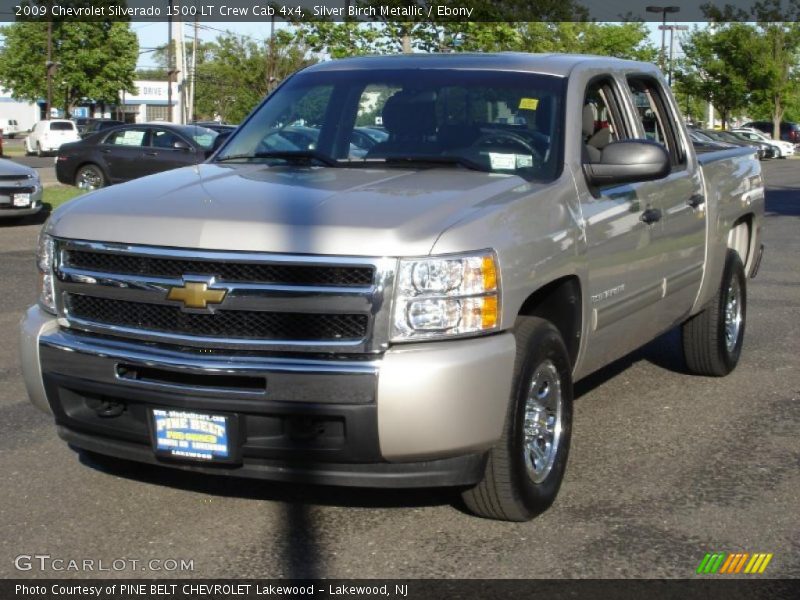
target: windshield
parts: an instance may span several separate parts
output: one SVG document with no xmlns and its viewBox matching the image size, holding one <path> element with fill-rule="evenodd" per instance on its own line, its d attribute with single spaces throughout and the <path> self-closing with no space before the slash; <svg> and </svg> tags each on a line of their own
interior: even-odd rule
<svg viewBox="0 0 800 600">
<path fill-rule="evenodd" d="M 372 165 L 449 167 L 458 166 L 491 172 L 518 174 L 530 179 L 553 180 L 561 171 L 562 137 L 562 101 L 565 84 L 564 78 L 522 73 L 436 69 L 426 70 L 388 69 L 300 73 L 279 88 L 237 132 L 215 160 L 228 162 L 245 161 L 283 162 L 301 156 L 329 166 L 368 166 Z"/>
</svg>

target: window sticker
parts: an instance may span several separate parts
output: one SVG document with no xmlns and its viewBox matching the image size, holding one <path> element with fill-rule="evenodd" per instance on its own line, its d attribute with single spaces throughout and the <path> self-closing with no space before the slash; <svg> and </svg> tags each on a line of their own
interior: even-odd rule
<svg viewBox="0 0 800 600">
<path fill-rule="evenodd" d="M 535 98 L 520 98 L 519 109 L 522 110 L 530 110 L 535 111 L 538 106 L 539 99 Z"/>
</svg>

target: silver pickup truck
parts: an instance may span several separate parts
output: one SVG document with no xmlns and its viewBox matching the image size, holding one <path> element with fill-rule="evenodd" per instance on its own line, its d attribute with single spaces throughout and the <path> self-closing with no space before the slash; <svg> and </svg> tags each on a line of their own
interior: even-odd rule
<svg viewBox="0 0 800 600">
<path fill-rule="evenodd" d="M 361 57 L 318 64 L 293 75 L 262 103 L 207 162 L 93 192 L 56 210 L 43 228 L 37 252 L 42 294 L 22 322 L 21 354 L 30 401 L 54 416 L 60 437 L 84 451 L 205 473 L 322 484 L 388 487 L 458 486 L 468 507 L 478 515 L 507 520 L 527 520 L 553 503 L 565 472 L 572 426 L 573 382 L 680 325 L 688 370 L 717 377 L 732 371 L 740 357 L 745 329 L 747 276 L 754 277 L 760 260 L 765 187 L 753 149 L 737 148 L 696 155 L 671 94 L 657 68 L 649 64 L 589 56 L 502 54 Z"/>
</svg>

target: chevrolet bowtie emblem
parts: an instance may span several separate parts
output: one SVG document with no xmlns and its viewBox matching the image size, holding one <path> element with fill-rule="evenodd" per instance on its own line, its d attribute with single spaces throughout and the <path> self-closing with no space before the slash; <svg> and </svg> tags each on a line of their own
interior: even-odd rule
<svg viewBox="0 0 800 600">
<path fill-rule="evenodd" d="M 217 304 L 222 302 L 226 295 L 227 290 L 208 289 L 208 284 L 204 282 L 185 282 L 183 286 L 170 288 L 167 299 L 182 302 L 185 308 L 202 309 L 206 309 L 208 304 Z"/>
</svg>

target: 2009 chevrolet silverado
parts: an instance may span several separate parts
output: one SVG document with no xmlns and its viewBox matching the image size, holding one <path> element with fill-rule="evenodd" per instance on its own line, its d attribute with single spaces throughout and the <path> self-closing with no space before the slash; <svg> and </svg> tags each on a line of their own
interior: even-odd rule
<svg viewBox="0 0 800 600">
<path fill-rule="evenodd" d="M 746 313 L 746 278 L 755 275 L 760 258 L 764 192 L 759 163 L 751 149 L 739 148 L 696 155 L 671 94 L 657 68 L 648 64 L 588 56 L 489 54 L 354 58 L 315 65 L 288 78 L 205 163 L 93 192 L 57 210 L 42 229 L 38 254 L 42 295 L 22 321 L 21 353 L 25 381 L 32 403 L 54 415 L 60 437 L 86 451 L 207 473 L 354 486 L 459 486 L 468 507 L 479 515 L 508 520 L 527 520 L 552 504 L 564 475 L 572 430 L 572 383 L 680 324 L 686 363 L 694 373 L 721 376 L 735 368 L 742 348 Z"/>
</svg>

